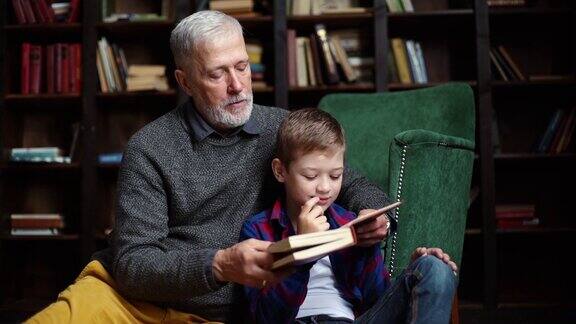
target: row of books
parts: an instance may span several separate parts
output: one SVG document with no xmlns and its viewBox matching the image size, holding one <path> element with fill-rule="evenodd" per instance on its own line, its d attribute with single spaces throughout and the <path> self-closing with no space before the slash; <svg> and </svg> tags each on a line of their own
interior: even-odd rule
<svg viewBox="0 0 576 324">
<path fill-rule="evenodd" d="M 254 12 L 254 0 L 211 0 L 209 3 L 210 10 L 214 10 L 223 12 L 227 14 L 236 15 L 250 14 Z"/>
<path fill-rule="evenodd" d="M 491 47 L 489 55 L 492 66 L 493 73 L 493 77 L 505 81 L 526 81 L 527 77 L 520 68 L 519 64 L 513 59 L 508 49 L 501 45 Z"/>
<path fill-rule="evenodd" d="M 147 91 L 151 90 L 162 91 L 169 90 L 168 82 L 165 73 L 167 68 L 163 65 L 129 65 L 123 49 L 115 44 L 110 44 L 104 36 L 98 41 L 97 58 L 97 66 L 98 78 L 101 92 L 105 93 L 109 93 L 129 91 Z"/>
<path fill-rule="evenodd" d="M 16 21 L 19 24 L 53 23 L 58 22 L 74 23 L 78 21 L 80 10 L 80 0 L 63 1 L 37 0 L 11 0 L 12 7 Z"/>
<path fill-rule="evenodd" d="M 81 44 L 77 43 L 59 43 L 44 45 L 33 44 L 26 42 L 21 44 L 21 94 L 39 94 L 43 92 L 51 94 L 58 93 L 80 93 L 82 79 L 81 72 Z"/>
<path fill-rule="evenodd" d="M 31 162 L 36 163 L 40 162 L 45 163 L 71 163 L 71 156 L 65 156 L 63 150 L 57 147 L 22 147 L 20 148 L 13 148 L 9 149 L 9 157 L 10 161 L 17 162 Z"/>
<path fill-rule="evenodd" d="M 399 82 L 405 84 L 424 84 L 429 82 L 428 71 L 426 65 L 425 56 L 420 42 L 414 40 L 397 38 L 390 39 L 391 53 L 388 60 L 388 65 L 390 72 L 392 82 Z"/>
<path fill-rule="evenodd" d="M 572 150 L 574 143 L 574 131 L 576 124 L 576 108 L 570 109 L 556 109 L 549 121 L 546 129 L 536 144 L 534 150 L 537 153 L 546 153 L 555 154 L 564 153 Z"/>
<path fill-rule="evenodd" d="M 289 0 L 286 2 L 287 8 L 286 13 L 291 16 L 313 15 L 334 14 L 357 13 L 367 12 L 368 8 L 360 6 L 358 0 Z"/>
<path fill-rule="evenodd" d="M 102 21 L 108 23 L 123 21 L 165 21 L 173 19 L 173 0 L 149 1 L 135 1 L 113 0 L 100 0 L 101 5 L 100 5 Z"/>
<path fill-rule="evenodd" d="M 523 0 L 487 0 L 487 4 L 489 7 L 493 7 L 512 6 L 525 6 L 527 1 Z"/>
<path fill-rule="evenodd" d="M 261 43 L 253 40 L 246 41 L 246 50 L 249 57 L 250 67 L 251 71 L 252 87 L 256 89 L 265 87 L 266 85 L 265 79 L 266 67 L 263 61 L 263 47 Z"/>
<path fill-rule="evenodd" d="M 532 204 L 501 204 L 496 206 L 495 214 L 496 218 L 496 225 L 498 229 L 516 229 L 536 226 L 540 224 L 540 220 L 535 213 L 535 206 Z"/>
<path fill-rule="evenodd" d="M 46 235 L 47 236 L 58 235 L 65 225 L 62 215 L 58 213 L 27 213 L 23 214 L 11 214 L 9 218 L 10 224 L 10 234 L 16 236 L 29 235 L 42 236 Z"/>
<path fill-rule="evenodd" d="M 315 26 L 315 33 L 307 37 L 296 37 L 296 31 L 292 29 L 287 29 L 288 67 L 288 77 L 290 86 L 297 86 L 301 87 L 328 84 L 336 84 L 342 81 L 349 82 L 353 82 L 357 80 L 357 76 L 349 62 L 347 54 L 338 35 L 328 35 L 324 25 L 320 24 Z"/>
</svg>

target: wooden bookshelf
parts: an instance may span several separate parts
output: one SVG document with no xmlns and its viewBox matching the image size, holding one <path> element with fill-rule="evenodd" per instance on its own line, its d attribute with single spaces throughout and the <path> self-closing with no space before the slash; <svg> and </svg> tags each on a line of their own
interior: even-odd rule
<svg viewBox="0 0 576 324">
<path fill-rule="evenodd" d="M 288 16 L 285 0 L 277 0 L 271 13 L 237 17 L 246 30 L 246 38 L 262 41 L 266 63 L 265 87 L 254 88 L 255 103 L 291 108 L 316 106 L 323 95 L 336 92 L 400 91 L 428 87 L 452 81 L 465 82 L 472 86 L 476 96 L 477 110 L 477 127 L 476 154 L 473 185 L 480 188 L 480 193 L 470 206 L 459 294 L 475 310 L 490 313 L 502 307 L 530 308 L 533 303 L 511 292 L 524 284 L 529 288 L 531 283 L 510 278 L 513 269 L 519 273 L 532 265 L 533 256 L 520 244 L 556 238 L 560 241 L 576 233 L 576 224 L 568 219 L 575 211 L 569 194 L 558 189 L 559 184 L 570 186 L 568 179 L 574 178 L 576 157 L 574 150 L 557 155 L 529 152 L 530 140 L 545 127 L 546 119 L 557 106 L 576 107 L 576 6 L 572 1 L 534 0 L 529 7 L 511 8 L 488 8 L 485 0 L 464 1 L 430 0 L 431 9 L 409 13 L 388 13 L 385 0 L 362 1 L 371 8 L 365 13 L 311 16 Z M 48 112 L 82 125 L 80 142 L 81 156 L 70 165 L 40 165 L 0 163 L 0 210 L 3 215 L 28 204 L 22 199 L 14 203 L 4 203 L 14 187 L 43 187 L 50 179 L 65 180 L 57 189 L 72 196 L 56 203 L 68 209 L 73 216 L 71 233 L 49 238 L 0 236 L 0 240 L 11 243 L 0 247 L 0 256 L 12 256 L 19 248 L 13 244 L 27 245 L 25 252 L 32 255 L 48 241 L 52 244 L 66 243 L 56 251 L 78 261 L 63 262 L 67 276 L 60 283 L 71 282 L 95 250 L 103 245 L 101 234 L 111 221 L 118 165 L 98 164 L 98 154 L 122 151 L 129 137 L 142 126 L 170 110 L 185 97 L 177 88 L 172 76 L 173 66 L 168 39 L 175 22 L 198 9 L 199 1 L 173 0 L 174 19 L 162 21 L 103 23 L 100 18 L 99 1 L 83 1 L 80 23 L 59 24 L 15 25 L 9 1 L 0 1 L 0 51 L 0 105 L 1 149 L 16 147 L 23 141 L 19 123 L 29 117 Z M 286 29 L 293 28 L 299 36 L 309 35 L 317 23 L 324 23 L 328 31 L 351 29 L 361 30 L 368 43 L 366 51 L 374 60 L 374 77 L 370 82 L 344 83 L 326 86 L 290 87 L 288 83 Z M 19 95 L 20 44 L 25 41 L 50 42 L 82 42 L 82 91 L 78 94 L 53 94 Z M 100 93 L 96 68 L 97 41 L 102 35 L 125 47 L 136 62 L 166 64 L 170 90 L 158 92 L 140 92 Z M 390 39 L 395 37 L 410 38 L 421 42 L 429 54 L 425 59 L 439 68 L 429 82 L 422 84 L 404 84 L 392 81 L 387 67 Z M 511 230 L 497 230 L 495 222 L 495 205 L 509 200 L 518 201 L 523 198 L 533 200 L 546 222 L 541 226 Z M 490 47 L 499 44 L 510 45 L 521 66 L 534 75 L 563 76 L 547 80 L 501 81 L 491 76 Z M 24 284 L 16 271 L 8 272 L 22 288 L 3 279 L 0 288 L 0 304 L 24 297 L 28 298 L 55 296 L 63 286 L 52 285 L 37 296 Z M 510 149 L 495 154 L 492 139 L 494 115 L 504 125 L 498 125 L 504 142 Z M 552 287 L 539 296 L 536 290 L 530 296 L 539 304 L 562 287 Z M 500 269 L 502 260 L 517 253 L 522 255 L 515 264 L 505 263 L 512 271 Z M 545 254 L 553 256 L 556 267 L 558 254 L 567 252 L 550 245 Z M 563 304 L 558 297 L 547 306 L 553 307 Z M 45 271 L 57 272 L 61 269 L 52 264 Z M 576 302 L 572 296 L 560 295 L 568 302 Z M 554 65 L 544 66 L 540 61 L 554 61 Z M 64 143 L 71 136 L 67 135 L 58 140 Z M 575 288 L 573 283 L 566 283 L 566 287 Z M 22 257 L 17 265 L 24 265 Z"/>
</svg>

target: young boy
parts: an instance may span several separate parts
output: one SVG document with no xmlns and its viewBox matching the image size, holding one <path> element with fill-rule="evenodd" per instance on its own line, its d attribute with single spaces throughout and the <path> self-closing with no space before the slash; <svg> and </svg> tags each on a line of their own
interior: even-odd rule
<svg viewBox="0 0 576 324">
<path fill-rule="evenodd" d="M 272 161 L 272 169 L 277 180 L 285 185 L 285 197 L 276 201 L 272 209 L 255 215 L 244 223 L 241 239 L 254 238 L 271 241 L 277 241 L 294 234 L 301 234 L 337 228 L 356 218 L 355 214 L 346 210 L 334 203 L 340 192 L 344 163 L 345 141 L 341 127 L 336 120 L 327 113 L 317 109 L 303 109 L 290 114 L 281 126 L 278 135 L 277 157 Z M 383 265 L 379 244 L 369 248 L 353 248 L 337 251 L 313 263 L 298 267 L 295 273 L 278 283 L 261 289 L 245 288 L 254 320 L 271 323 L 291 322 L 295 319 L 321 314 L 351 322 L 355 319 L 355 314 L 360 314 L 375 303 L 389 285 L 389 276 Z"/>
<path fill-rule="evenodd" d="M 444 269 L 439 272 L 428 271 L 430 266 L 436 267 L 444 256 L 441 250 L 421 248 L 415 252 L 413 259 L 426 254 L 434 254 L 433 260 L 414 262 L 416 270 L 438 277 L 438 273 L 443 273 L 442 278 L 429 278 L 425 275 L 416 275 L 436 285 L 436 279 L 442 280 L 437 286 L 449 288 L 439 300 L 435 300 L 436 294 L 428 294 L 429 287 L 422 285 L 422 292 L 433 297 L 432 301 L 415 293 L 426 304 L 415 303 L 416 314 L 409 314 L 408 309 L 413 303 L 412 288 L 418 284 L 418 280 L 406 275 L 406 287 L 389 289 L 390 277 L 383 263 L 379 243 L 369 247 L 353 247 L 337 251 L 315 262 L 295 267 L 292 273 L 279 282 L 266 284 L 259 288 L 245 287 L 251 321 L 262 323 L 349 323 L 359 320 L 363 322 L 396 322 L 414 319 L 428 323 L 447 322 L 455 285 L 451 267 L 443 265 Z M 243 224 L 240 240 L 252 238 L 270 241 L 278 241 L 288 236 L 339 228 L 357 216 L 334 203 L 340 192 L 344 167 L 345 141 L 343 131 L 337 121 L 327 113 L 317 109 L 303 109 L 292 113 L 282 122 L 277 137 L 277 156 L 272 162 L 272 170 L 277 180 L 285 185 L 285 196 L 278 199 L 272 209 L 254 215 Z M 433 317 L 420 316 L 418 308 L 435 307 Z"/>
</svg>

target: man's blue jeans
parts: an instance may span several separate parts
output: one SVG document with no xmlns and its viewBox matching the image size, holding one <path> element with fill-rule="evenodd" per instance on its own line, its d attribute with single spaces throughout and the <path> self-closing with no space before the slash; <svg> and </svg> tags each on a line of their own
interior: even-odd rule
<svg viewBox="0 0 576 324">
<path fill-rule="evenodd" d="M 457 283 L 456 277 L 451 268 L 441 260 L 434 256 L 422 256 L 414 262 L 399 276 L 395 280 L 393 284 L 377 302 L 377 303 L 356 320 L 355 323 L 425 323 L 429 324 L 438 323 L 445 324 L 449 322 L 451 306 Z"/>
</svg>

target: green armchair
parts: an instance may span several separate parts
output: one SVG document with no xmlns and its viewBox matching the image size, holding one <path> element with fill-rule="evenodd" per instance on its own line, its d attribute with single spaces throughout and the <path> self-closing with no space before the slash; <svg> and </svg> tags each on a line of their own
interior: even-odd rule
<svg viewBox="0 0 576 324">
<path fill-rule="evenodd" d="M 397 232 L 388 240 L 385 263 L 394 279 L 409 263 L 411 254 L 417 246 L 440 247 L 460 266 L 468 205 L 474 155 L 475 123 L 475 108 L 473 92 L 467 84 L 454 83 L 410 91 L 366 94 L 329 94 L 321 100 L 319 107 L 333 115 L 343 125 L 347 142 L 347 163 L 383 188 L 393 201 L 400 200 L 404 202 L 394 213 L 398 225 Z"/>
</svg>

